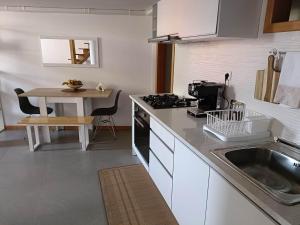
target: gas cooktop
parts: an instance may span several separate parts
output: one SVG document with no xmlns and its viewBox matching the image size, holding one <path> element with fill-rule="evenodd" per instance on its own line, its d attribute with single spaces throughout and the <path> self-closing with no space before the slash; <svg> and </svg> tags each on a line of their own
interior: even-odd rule
<svg viewBox="0 0 300 225">
<path fill-rule="evenodd" d="M 152 95 L 141 97 L 147 104 L 152 106 L 155 109 L 177 108 L 187 107 L 191 107 L 192 106 L 191 102 L 196 100 L 197 99 L 181 98 L 179 96 L 172 94 L 164 94 L 162 95 Z"/>
</svg>

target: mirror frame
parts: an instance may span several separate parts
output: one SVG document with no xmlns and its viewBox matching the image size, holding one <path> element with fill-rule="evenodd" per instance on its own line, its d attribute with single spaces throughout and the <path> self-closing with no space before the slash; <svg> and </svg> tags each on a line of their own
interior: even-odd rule
<svg viewBox="0 0 300 225">
<path fill-rule="evenodd" d="M 40 43 L 41 58 L 42 64 L 45 67 L 64 67 L 83 68 L 99 68 L 100 66 L 100 62 L 99 51 L 100 53 L 99 43 L 101 43 L 97 37 L 85 37 L 67 36 L 54 36 L 40 35 L 39 39 Z M 44 63 L 43 60 L 43 54 L 42 50 L 41 39 L 62 39 L 67 40 L 65 39 L 72 40 L 70 39 L 79 40 L 90 40 L 94 41 L 96 45 L 95 49 L 96 61 L 97 63 L 93 65 L 81 64 L 72 64 L 54 63 Z"/>
</svg>

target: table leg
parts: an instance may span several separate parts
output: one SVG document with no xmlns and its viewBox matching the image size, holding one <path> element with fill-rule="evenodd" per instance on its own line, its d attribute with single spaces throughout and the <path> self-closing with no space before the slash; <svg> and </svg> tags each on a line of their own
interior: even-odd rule
<svg viewBox="0 0 300 225">
<path fill-rule="evenodd" d="M 83 98 L 78 98 L 77 101 L 77 105 L 76 103 L 77 109 L 77 116 L 83 116 L 85 115 L 84 108 L 84 102 Z M 82 137 L 86 135 L 84 135 L 85 133 L 83 128 L 83 135 L 79 135 L 79 142 L 81 143 L 83 142 Z M 80 127 L 79 129 L 79 134 L 80 132 Z"/>
<path fill-rule="evenodd" d="M 64 107 L 63 103 L 55 103 L 55 115 L 56 117 L 63 116 L 64 114 Z M 57 131 L 64 130 L 64 127 L 62 126 L 57 126 L 56 129 Z"/>
<path fill-rule="evenodd" d="M 87 147 L 86 142 L 85 129 L 85 125 L 81 125 L 79 128 L 79 139 L 81 140 L 80 142 L 82 146 L 82 151 L 86 151 L 86 145 Z"/>
<path fill-rule="evenodd" d="M 85 148 L 82 150 L 86 151 L 86 149 L 89 144 L 89 129 L 88 125 L 83 125 L 85 126 L 82 126 L 78 129 L 81 129 L 82 134 L 80 136 L 80 141 Z M 85 101 L 84 97 L 77 100 L 77 112 L 78 116 L 85 116 L 86 112 L 86 111 L 90 110 L 84 106 L 87 106 L 89 102 Z"/>
<path fill-rule="evenodd" d="M 34 130 L 36 143 L 35 145 L 38 146 L 40 145 L 40 140 L 39 131 L 39 127 L 38 126 L 34 126 Z"/>
<path fill-rule="evenodd" d="M 77 101 L 77 115 L 79 116 L 83 116 L 85 115 L 84 106 L 84 102 L 83 98 L 78 98 Z"/>
<path fill-rule="evenodd" d="M 34 146 L 32 133 L 31 126 L 29 125 L 27 126 L 26 127 L 28 139 L 29 149 L 30 152 L 34 152 Z"/>
<path fill-rule="evenodd" d="M 47 109 L 46 101 L 46 97 L 39 97 L 39 101 L 40 113 L 41 116 L 48 116 Z M 51 143 L 49 128 L 50 127 L 45 126 L 43 127 L 42 128 L 42 138 L 43 142 L 50 143 Z"/>
<path fill-rule="evenodd" d="M 91 114 L 93 109 L 93 105 L 92 98 L 84 98 L 84 107 L 85 115 L 89 115 Z M 92 125 L 88 125 L 88 129 L 91 130 L 92 130 Z"/>
<path fill-rule="evenodd" d="M 87 148 L 89 144 L 89 129 L 88 125 L 84 125 L 85 135 L 85 137 L 86 141 L 85 139 L 86 145 Z"/>
<path fill-rule="evenodd" d="M 33 139 L 31 127 L 29 124 L 27 127 L 26 125 L 27 133 L 28 137 L 29 147 L 30 152 L 34 152 L 34 148 Z"/>
</svg>

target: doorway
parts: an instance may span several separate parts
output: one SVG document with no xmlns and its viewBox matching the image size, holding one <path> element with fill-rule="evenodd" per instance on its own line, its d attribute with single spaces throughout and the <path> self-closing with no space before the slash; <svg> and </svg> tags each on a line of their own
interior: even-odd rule
<svg viewBox="0 0 300 225">
<path fill-rule="evenodd" d="M 156 88 L 156 92 L 157 94 L 164 93 L 172 93 L 173 91 L 174 68 L 175 50 L 175 44 L 158 43 L 157 46 L 157 63 Z"/>
</svg>

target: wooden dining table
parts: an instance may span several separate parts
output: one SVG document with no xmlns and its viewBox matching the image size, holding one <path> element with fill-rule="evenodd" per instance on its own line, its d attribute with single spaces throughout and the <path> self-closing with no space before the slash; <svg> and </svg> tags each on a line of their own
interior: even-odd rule
<svg viewBox="0 0 300 225">
<path fill-rule="evenodd" d="M 85 106 L 89 100 L 91 105 L 91 99 L 102 98 L 106 99 L 110 97 L 112 93 L 112 89 L 107 89 L 104 91 L 98 91 L 95 89 L 80 89 L 76 91 L 71 91 L 71 89 L 55 88 L 35 88 L 18 96 L 23 97 L 38 97 L 38 99 L 40 110 L 40 115 L 44 117 L 44 116 L 48 116 L 47 111 L 47 104 L 50 103 L 58 104 L 65 103 L 72 103 L 76 104 L 77 112 L 77 116 L 85 116 L 86 114 Z M 50 133 L 48 127 L 43 127 L 42 131 L 43 143 L 51 143 Z"/>
</svg>

